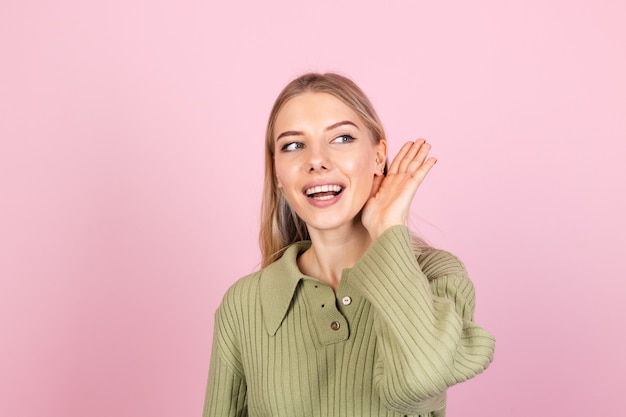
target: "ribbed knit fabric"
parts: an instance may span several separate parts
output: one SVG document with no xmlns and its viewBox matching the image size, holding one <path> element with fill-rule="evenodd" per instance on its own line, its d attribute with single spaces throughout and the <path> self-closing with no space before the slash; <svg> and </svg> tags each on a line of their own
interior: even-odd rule
<svg viewBox="0 0 626 417">
<path fill-rule="evenodd" d="M 461 262 L 445 251 L 429 250 L 415 257 L 408 229 L 401 225 L 387 230 L 368 250 L 353 268 L 344 270 L 337 292 L 327 285 L 301 273 L 296 264 L 297 256 L 310 246 L 310 242 L 302 242 L 289 247 L 283 257 L 263 270 L 239 280 L 229 289 L 215 315 L 215 329 L 204 416 L 340 417 L 395 416 L 445 416 L 445 395 L 447 387 L 466 380 L 483 371 L 492 360 L 495 342 L 492 336 L 473 323 L 474 289 Z"/>
</svg>

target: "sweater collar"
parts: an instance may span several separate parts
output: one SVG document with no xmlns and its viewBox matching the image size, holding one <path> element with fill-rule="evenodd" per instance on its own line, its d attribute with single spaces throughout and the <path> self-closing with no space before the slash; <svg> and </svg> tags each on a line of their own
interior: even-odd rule
<svg viewBox="0 0 626 417">
<path fill-rule="evenodd" d="M 263 270 L 260 280 L 260 295 L 263 314 L 266 329 L 271 336 L 275 335 L 283 320 L 287 313 L 299 282 L 306 276 L 299 270 L 296 260 L 298 256 L 311 246 L 311 241 L 302 241 L 291 245 L 285 251 L 281 258 L 268 266 Z"/>
</svg>

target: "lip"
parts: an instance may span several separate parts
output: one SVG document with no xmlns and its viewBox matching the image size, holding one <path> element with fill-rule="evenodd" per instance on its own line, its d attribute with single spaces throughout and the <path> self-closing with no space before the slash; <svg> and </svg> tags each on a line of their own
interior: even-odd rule
<svg viewBox="0 0 626 417">
<path fill-rule="evenodd" d="M 326 181 L 318 181 L 310 182 L 306 184 L 302 187 L 302 193 L 308 203 L 312 206 L 318 208 L 323 208 L 331 206 L 339 202 L 343 195 L 346 188 L 346 184 L 340 181 L 324 180 Z M 337 185 L 342 188 L 342 192 L 335 196 L 327 200 L 318 200 L 311 198 L 307 196 L 306 191 L 311 188 L 326 185 Z"/>
<path fill-rule="evenodd" d="M 306 190 L 307 190 L 314 187 L 328 185 L 328 186 L 333 185 L 337 185 L 344 189 L 346 188 L 346 186 L 343 182 L 339 181 L 331 181 L 328 180 L 324 181 L 318 181 L 310 182 L 306 184 L 302 187 L 302 192 L 306 197 Z"/>
</svg>

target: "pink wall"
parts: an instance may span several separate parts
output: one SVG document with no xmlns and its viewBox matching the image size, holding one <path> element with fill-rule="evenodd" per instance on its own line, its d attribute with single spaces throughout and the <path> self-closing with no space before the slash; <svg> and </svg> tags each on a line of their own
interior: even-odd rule
<svg viewBox="0 0 626 417">
<path fill-rule="evenodd" d="M 200 416 L 211 343 L 212 316 L 227 286 L 258 267 L 256 239 L 262 170 L 262 136 L 268 110 L 281 87 L 294 76 L 308 70 L 338 70 L 353 77 L 369 94 L 385 123 L 394 153 L 403 140 L 427 137 L 439 162 L 413 205 L 414 226 L 432 242 L 455 252 L 465 260 L 478 290 L 477 320 L 497 336 L 496 360 L 487 373 L 450 391 L 449 416 L 614 415 L 626 407 L 623 385 L 626 280 L 624 276 L 626 147 L 626 7 L 619 1 L 564 1 L 392 2 L 367 6 L 362 1 L 268 2 L 147 1 L 3 1 L 0 10 L 0 416 Z"/>
</svg>

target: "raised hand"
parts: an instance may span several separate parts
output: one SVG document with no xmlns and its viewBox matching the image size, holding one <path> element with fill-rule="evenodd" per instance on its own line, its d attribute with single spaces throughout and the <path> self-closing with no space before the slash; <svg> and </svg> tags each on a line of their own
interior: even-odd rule
<svg viewBox="0 0 626 417">
<path fill-rule="evenodd" d="M 413 142 L 405 143 L 391 164 L 388 171 L 387 176 L 376 176 L 371 196 L 363 209 L 361 220 L 373 239 L 377 239 L 386 229 L 392 226 L 406 223 L 407 218 L 411 203 L 417 190 L 430 170 L 436 162 L 435 157 L 428 157 L 431 147 L 423 138 Z"/>
</svg>

